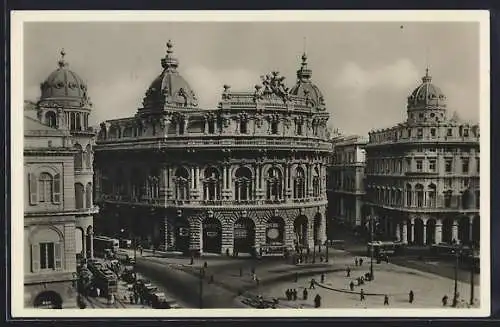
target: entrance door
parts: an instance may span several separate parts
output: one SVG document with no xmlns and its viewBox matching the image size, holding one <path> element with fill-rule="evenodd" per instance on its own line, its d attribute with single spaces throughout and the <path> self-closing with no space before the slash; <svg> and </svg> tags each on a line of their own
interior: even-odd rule
<svg viewBox="0 0 500 327">
<path fill-rule="evenodd" d="M 210 253 L 216 253 L 220 254 L 222 247 L 222 228 L 220 222 L 215 218 L 207 218 L 203 223 L 203 252 Z"/>
<path fill-rule="evenodd" d="M 189 252 L 190 236 L 189 237 L 190 231 L 189 226 L 187 222 L 182 222 L 184 223 L 177 224 L 175 233 L 175 247 L 176 251 L 179 251 L 185 253 Z"/>
<path fill-rule="evenodd" d="M 59 294 L 55 292 L 51 291 L 41 292 L 35 299 L 34 304 L 35 309 L 36 308 L 49 309 L 62 309 L 62 300 Z"/>
<path fill-rule="evenodd" d="M 248 218 L 243 218 L 245 219 L 240 218 L 235 222 L 234 227 L 234 251 L 238 253 L 238 252 L 245 253 L 252 253 L 252 250 L 255 244 L 255 225 L 253 221 Z"/>
</svg>

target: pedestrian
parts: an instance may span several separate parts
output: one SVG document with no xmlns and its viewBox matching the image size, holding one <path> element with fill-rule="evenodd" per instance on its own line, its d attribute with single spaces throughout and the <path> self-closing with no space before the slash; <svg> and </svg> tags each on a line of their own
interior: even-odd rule
<svg viewBox="0 0 500 327">
<path fill-rule="evenodd" d="M 354 289 L 354 283 L 351 279 L 351 281 L 349 285 L 351 291 L 355 290 Z"/>
<path fill-rule="evenodd" d="M 387 305 L 388 307 L 389 303 L 389 299 L 388 295 L 384 295 L 384 306 Z"/>
<path fill-rule="evenodd" d="M 410 289 L 409 296 L 409 303 L 413 303 L 414 299 L 414 292 L 411 290 Z"/>
<path fill-rule="evenodd" d="M 204 268 L 207 268 L 208 266 L 208 264 L 206 260 L 204 263 Z"/>
<path fill-rule="evenodd" d="M 359 266 L 362 266 L 363 262 L 363 260 L 361 257 L 359 260 Z"/>
<path fill-rule="evenodd" d="M 355 261 L 355 266 L 358 266 L 358 259 L 356 256 Z"/>
<path fill-rule="evenodd" d="M 325 275 L 323 272 L 321 275 L 321 283 L 324 284 L 325 280 Z"/>
<path fill-rule="evenodd" d="M 315 289 L 315 281 L 316 280 L 312 279 L 311 278 L 310 285 L 309 289 Z"/>
<path fill-rule="evenodd" d="M 360 291 L 360 301 L 364 301 L 365 300 L 365 296 L 364 291 L 362 288 Z"/>
<path fill-rule="evenodd" d="M 306 288 L 304 288 L 303 293 L 303 300 L 307 300 L 308 296 L 308 293 Z"/>
<path fill-rule="evenodd" d="M 321 297 L 318 293 L 314 299 L 315 307 L 315 308 L 319 308 L 321 305 Z"/>
<path fill-rule="evenodd" d="M 293 289 L 293 293 L 292 291 L 293 296 L 293 300 L 296 301 L 297 301 L 298 297 L 298 293 L 296 289 Z"/>
<path fill-rule="evenodd" d="M 346 270 L 347 277 L 350 277 L 350 273 L 351 273 L 350 267 L 347 267 Z"/>
<path fill-rule="evenodd" d="M 225 250 L 226 254 L 226 256 L 228 256 L 229 258 L 230 254 L 229 248 L 226 248 L 226 252 Z"/>
<path fill-rule="evenodd" d="M 286 297 L 286 298 L 289 302 L 291 299 L 291 290 L 289 289 L 287 289 L 285 293 Z"/>
<path fill-rule="evenodd" d="M 190 261 L 190 265 L 193 265 L 194 263 L 194 258 L 195 257 L 191 256 Z"/>
<path fill-rule="evenodd" d="M 447 306 L 448 296 L 446 295 L 444 295 L 442 299 L 442 304 L 443 306 Z"/>
</svg>

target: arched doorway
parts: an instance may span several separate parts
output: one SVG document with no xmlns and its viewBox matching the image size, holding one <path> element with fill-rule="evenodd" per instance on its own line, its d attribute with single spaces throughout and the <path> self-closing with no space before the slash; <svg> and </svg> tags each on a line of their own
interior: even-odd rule
<svg viewBox="0 0 500 327">
<path fill-rule="evenodd" d="M 426 224 L 426 244 L 429 245 L 435 244 L 436 222 L 436 220 L 434 219 L 429 219 Z"/>
<path fill-rule="evenodd" d="M 423 219 L 417 218 L 414 221 L 414 244 L 419 245 L 423 245 L 424 243 L 424 224 L 422 220 Z"/>
<path fill-rule="evenodd" d="M 307 248 L 308 246 L 308 221 L 306 216 L 302 215 L 300 215 L 295 219 L 294 224 L 294 229 L 295 241 L 296 245 L 300 248 L 303 247 Z"/>
<path fill-rule="evenodd" d="M 34 301 L 34 308 L 51 309 L 62 309 L 62 304 L 63 302 L 61 296 L 57 293 L 53 291 L 45 291 L 37 295 L 37 296 Z"/>
<path fill-rule="evenodd" d="M 280 217 L 273 217 L 269 219 L 269 220 L 266 227 L 266 244 L 271 245 L 283 245 L 284 243 L 285 237 L 284 228 L 285 224 L 284 220 Z"/>
<path fill-rule="evenodd" d="M 81 254 L 83 252 L 84 244 L 84 233 L 82 229 L 78 227 L 76 228 L 75 229 L 75 252 L 77 256 Z"/>
<path fill-rule="evenodd" d="M 445 243 L 451 244 L 453 239 L 452 233 L 453 225 L 453 220 L 449 217 L 447 218 L 445 218 L 442 223 L 442 242 Z"/>
<path fill-rule="evenodd" d="M 479 246 L 480 238 L 480 216 L 478 215 L 473 218 L 472 229 L 472 240 L 475 246 Z"/>
<path fill-rule="evenodd" d="M 222 228 L 221 224 L 219 220 L 213 217 L 207 218 L 202 222 L 203 237 L 203 252 L 210 253 L 221 253 L 222 249 Z"/>
<path fill-rule="evenodd" d="M 185 253 L 189 252 L 190 238 L 190 227 L 188 222 L 183 216 L 178 216 L 175 222 L 174 229 L 175 227 L 175 241 L 174 243 L 176 251 L 179 251 Z"/>
<path fill-rule="evenodd" d="M 252 253 L 252 250 L 255 245 L 255 224 L 252 219 L 248 218 L 239 218 L 234 224 L 234 251 L 237 253 Z"/>
<path fill-rule="evenodd" d="M 461 243 L 466 244 L 470 243 L 470 222 L 469 217 L 465 216 L 460 216 L 458 220 L 458 237 Z"/>
<path fill-rule="evenodd" d="M 412 224 L 411 220 L 407 219 L 406 222 L 405 226 L 402 227 L 405 228 L 406 228 L 406 240 L 408 244 L 412 244 L 414 240 L 414 238 L 412 238 L 414 227 Z"/>
</svg>

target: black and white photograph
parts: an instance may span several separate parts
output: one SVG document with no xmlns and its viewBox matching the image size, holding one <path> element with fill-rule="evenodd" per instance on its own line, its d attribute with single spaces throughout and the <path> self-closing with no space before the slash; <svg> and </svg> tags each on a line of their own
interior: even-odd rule
<svg viewBox="0 0 500 327">
<path fill-rule="evenodd" d="M 11 277 L 12 313 L 13 317 L 122 317 L 391 316 L 474 317 L 490 315 L 489 80 L 489 12 L 376 11 L 168 12 L 15 12 L 11 13 L 12 87 L 12 162 Z"/>
</svg>

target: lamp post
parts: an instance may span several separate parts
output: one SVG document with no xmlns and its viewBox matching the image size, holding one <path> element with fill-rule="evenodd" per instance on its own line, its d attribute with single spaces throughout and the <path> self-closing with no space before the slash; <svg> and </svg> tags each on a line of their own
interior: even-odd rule
<svg viewBox="0 0 500 327">
<path fill-rule="evenodd" d="M 375 218 L 373 214 L 369 216 L 370 232 L 370 280 L 374 280 L 373 260 L 374 254 L 374 243 L 373 245 L 374 239 L 374 228 Z"/>
<path fill-rule="evenodd" d="M 457 245 L 455 248 L 455 254 L 456 260 L 455 264 L 454 277 L 454 293 L 452 305 L 454 307 L 456 307 L 458 303 L 458 269 L 460 256 L 462 252 L 462 250 L 461 245 Z"/>
<path fill-rule="evenodd" d="M 329 243 L 327 238 L 326 243 L 326 261 L 328 264 L 329 260 Z"/>
<path fill-rule="evenodd" d="M 200 272 L 199 287 L 199 293 L 200 291 L 199 298 L 199 306 L 201 310 L 203 307 L 203 287 L 204 269 L 202 268 L 200 268 Z"/>
<path fill-rule="evenodd" d="M 471 306 L 474 305 L 474 282 L 475 266 L 476 264 L 475 259 L 474 244 L 475 243 L 471 242 L 471 260 L 470 279 L 470 304 Z"/>
</svg>

